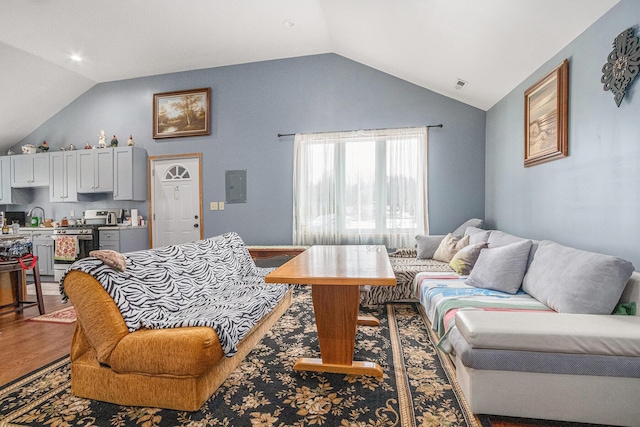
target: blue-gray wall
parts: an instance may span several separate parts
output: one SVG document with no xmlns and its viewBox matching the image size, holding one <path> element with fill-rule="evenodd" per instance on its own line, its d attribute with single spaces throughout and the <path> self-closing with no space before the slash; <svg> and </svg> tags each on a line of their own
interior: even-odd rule
<svg viewBox="0 0 640 427">
<path fill-rule="evenodd" d="M 610 11 L 487 112 L 486 161 L 486 217 L 489 226 L 526 237 L 554 240 L 563 244 L 622 257 L 634 263 L 640 269 L 640 252 L 637 245 L 640 237 L 640 82 L 636 81 L 626 95 L 620 107 L 616 106 L 611 92 L 604 92 L 600 81 L 602 69 L 616 36 L 629 27 L 640 33 L 640 3 L 636 0 L 623 0 Z M 569 157 L 529 168 L 523 168 L 524 91 L 561 62 L 569 58 Z"/>
<path fill-rule="evenodd" d="M 138 145 L 144 147 L 151 156 L 184 153 L 201 152 L 203 157 L 203 182 L 204 230 L 207 237 L 231 230 L 236 231 L 250 244 L 290 244 L 292 240 L 292 203 L 293 137 L 277 138 L 278 133 L 306 132 L 411 126 L 444 123 L 444 128 L 430 130 L 429 155 L 429 208 L 431 233 L 448 233 L 469 217 L 484 217 L 485 139 L 486 112 L 482 111 L 334 54 L 320 55 L 192 71 L 99 84 L 70 104 L 17 145 L 28 143 L 39 145 L 46 139 L 53 150 L 71 143 L 80 148 L 87 142 L 96 145 L 99 129 L 105 129 L 109 141 L 114 133 L 123 144 L 131 133 Z M 211 136 L 152 140 L 152 94 L 211 86 L 212 100 Z M 224 170 L 247 169 L 248 199 L 247 204 L 228 204 L 224 211 L 208 211 L 209 201 L 224 201 Z M 31 205 L 44 205 L 48 216 L 61 217 L 75 207 L 89 208 L 110 207 L 138 208 L 144 216 L 147 211 L 147 203 L 120 203 L 98 200 L 88 203 L 48 203 L 48 192 L 36 189 Z M 28 205 L 4 209 L 28 209 Z"/>
</svg>

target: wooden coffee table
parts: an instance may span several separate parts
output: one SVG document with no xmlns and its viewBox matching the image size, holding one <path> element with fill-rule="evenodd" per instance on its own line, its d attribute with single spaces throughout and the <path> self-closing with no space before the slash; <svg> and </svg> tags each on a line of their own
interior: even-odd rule
<svg viewBox="0 0 640 427">
<path fill-rule="evenodd" d="M 359 285 L 386 286 L 395 286 L 396 280 L 385 247 L 373 245 L 359 245 L 321 246 L 312 247 L 266 276 L 265 282 L 312 285 L 312 297 L 317 327 L 321 358 L 301 358 L 294 365 L 294 370 L 300 370 L 367 375 L 382 377 L 383 373 L 382 369 L 377 363 L 365 361 L 353 361 L 360 296 Z M 372 319 L 366 319 L 368 324 Z"/>
</svg>

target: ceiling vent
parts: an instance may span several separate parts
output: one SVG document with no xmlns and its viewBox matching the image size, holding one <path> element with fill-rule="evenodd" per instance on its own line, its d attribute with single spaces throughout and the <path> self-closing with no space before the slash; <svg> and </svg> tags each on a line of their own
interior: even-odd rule
<svg viewBox="0 0 640 427">
<path fill-rule="evenodd" d="M 467 84 L 468 82 L 465 81 L 461 79 L 457 79 L 455 86 L 456 91 L 457 90 L 460 90 L 464 88 Z"/>
</svg>

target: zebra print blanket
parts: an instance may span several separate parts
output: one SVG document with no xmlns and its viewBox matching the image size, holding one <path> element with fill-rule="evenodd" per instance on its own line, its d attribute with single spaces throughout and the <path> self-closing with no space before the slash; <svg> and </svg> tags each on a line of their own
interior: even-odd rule
<svg viewBox="0 0 640 427">
<path fill-rule="evenodd" d="M 235 233 L 228 233 L 223 235 L 191 243 L 126 253 L 126 271 L 118 272 L 96 258 L 86 257 L 72 264 L 68 271 L 78 270 L 89 274 L 99 281 L 116 303 L 130 332 L 143 328 L 156 329 L 195 326 L 207 326 L 215 329 L 227 358 L 233 356 L 237 351 L 236 346 L 260 319 L 269 313 L 287 293 L 289 285 L 264 284 L 264 276 L 272 270 L 256 267 L 240 237 Z"/>
</svg>

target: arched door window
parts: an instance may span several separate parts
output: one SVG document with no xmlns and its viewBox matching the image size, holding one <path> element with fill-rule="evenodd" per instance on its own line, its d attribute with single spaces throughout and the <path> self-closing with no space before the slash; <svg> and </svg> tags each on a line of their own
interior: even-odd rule
<svg viewBox="0 0 640 427">
<path fill-rule="evenodd" d="M 188 180 L 192 179 L 188 169 L 181 165 L 171 165 L 166 171 L 163 180 L 164 181 Z"/>
</svg>

